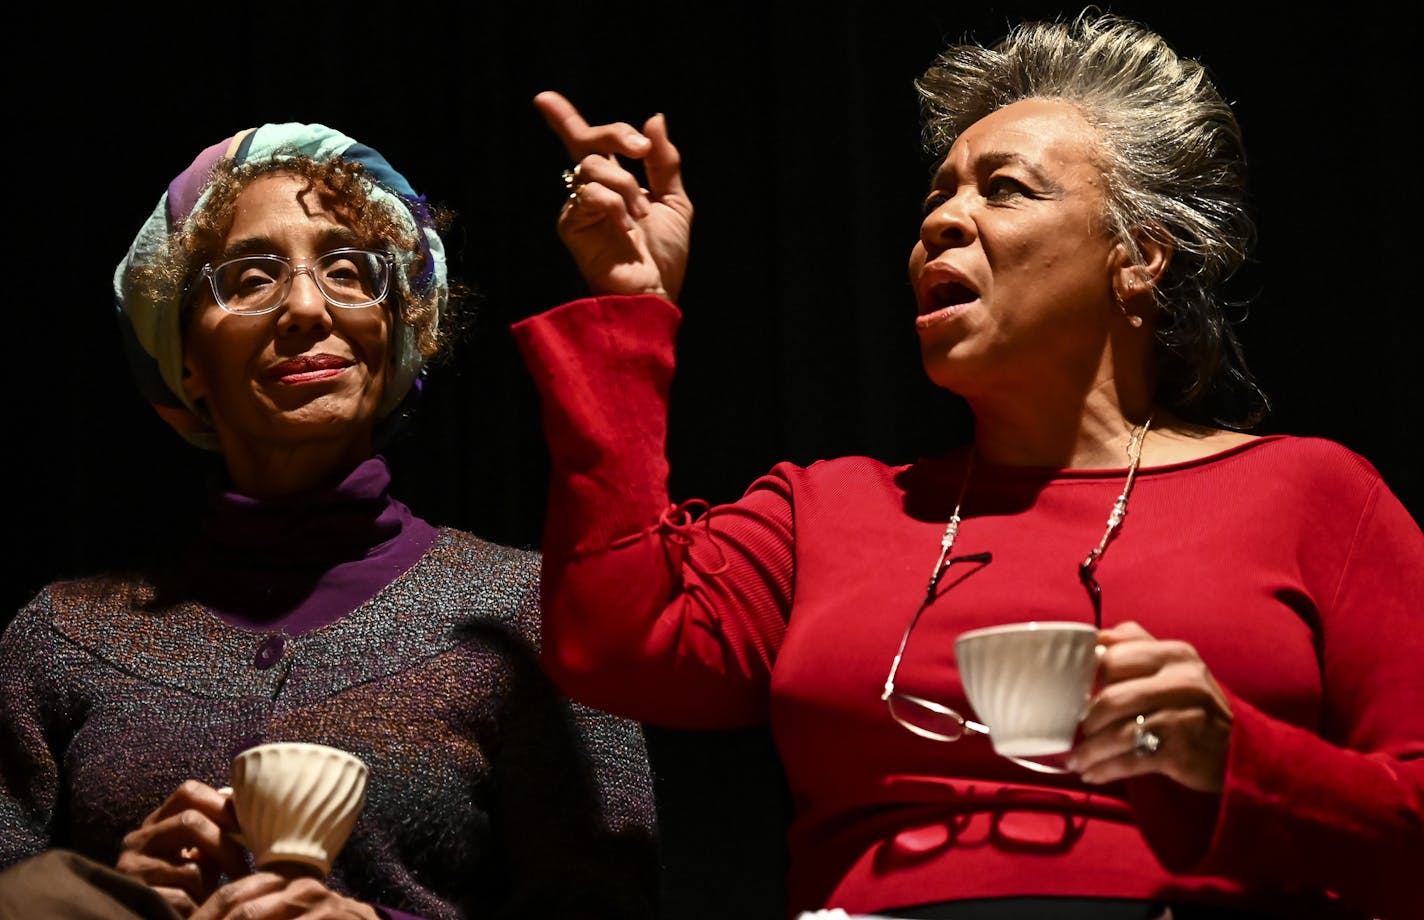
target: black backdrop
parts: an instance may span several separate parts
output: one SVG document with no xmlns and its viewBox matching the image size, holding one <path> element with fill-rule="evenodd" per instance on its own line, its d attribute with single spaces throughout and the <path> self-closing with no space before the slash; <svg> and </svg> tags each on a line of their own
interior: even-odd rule
<svg viewBox="0 0 1424 920">
<path fill-rule="evenodd" d="M 553 0 L 541 3 L 290 4 L 85 12 L 54 2 L 13 13 L 5 62 L 9 131 L 8 405 L 7 445 L 18 503 L 7 543 L 2 611 L 12 611 L 49 579 L 129 563 L 180 540 L 192 521 L 205 468 L 138 398 L 118 351 L 109 293 L 110 273 L 167 182 L 204 146 L 261 121 L 324 121 L 381 150 L 424 193 L 462 215 L 450 243 L 452 269 L 481 292 L 476 321 L 452 362 L 436 369 L 419 420 L 390 451 L 400 495 L 424 517 L 518 545 L 537 545 L 547 467 L 534 394 L 510 343 L 507 324 L 581 292 L 554 234 L 565 157 L 528 100 L 546 87 L 565 91 L 594 121 L 666 115 L 697 210 L 671 430 L 674 496 L 729 500 L 774 462 L 861 452 L 899 461 L 965 439 L 968 418 L 959 402 L 929 385 L 919 367 L 904 267 L 927 177 L 911 81 L 948 39 L 996 37 L 1011 18 L 1072 14 L 1076 7 L 1042 3 L 872 2 L 599 4 Z M 1417 21 L 1372 0 L 1313 15 L 1212 0 L 1174 5 L 1126 1 L 1111 8 L 1154 25 L 1187 54 L 1204 60 L 1235 107 L 1246 133 L 1262 241 L 1231 293 L 1252 305 L 1242 332 L 1251 362 L 1277 406 L 1263 429 L 1333 437 L 1370 458 L 1417 518 L 1424 507 L 1418 277 Z M 671 916 L 778 917 L 775 882 L 782 866 L 773 812 L 782 806 L 764 735 L 754 731 L 704 737 L 655 731 L 654 753 L 664 771 Z M 1345 522 L 1320 521 L 1321 539 L 1346 539 Z"/>
</svg>

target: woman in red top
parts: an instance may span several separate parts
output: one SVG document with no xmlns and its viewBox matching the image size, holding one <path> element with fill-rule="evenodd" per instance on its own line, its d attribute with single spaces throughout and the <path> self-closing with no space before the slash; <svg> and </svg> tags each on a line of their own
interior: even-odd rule
<svg viewBox="0 0 1424 920">
<path fill-rule="evenodd" d="M 1022 24 L 995 47 L 951 46 L 919 80 L 927 144 L 939 158 L 908 264 L 923 362 L 932 380 L 965 398 L 976 419 L 971 447 L 896 467 L 862 456 L 775 467 L 731 505 L 669 504 L 664 439 L 677 310 L 692 211 L 665 123 L 589 126 L 561 95 L 542 93 L 535 101 L 576 162 L 558 227 L 593 296 L 516 324 L 515 335 L 542 395 L 553 468 L 544 546 L 544 664 L 568 692 L 590 704 L 662 726 L 724 728 L 770 722 L 794 800 L 788 888 L 791 913 L 827 908 L 901 918 L 1417 917 L 1424 914 L 1416 878 L 1424 847 L 1424 534 L 1366 460 L 1327 440 L 1249 434 L 1268 406 L 1246 368 L 1217 291 L 1244 259 L 1252 233 L 1239 126 L 1204 70 L 1138 23 L 1088 13 L 1071 23 Z M 1100 684 L 1061 772 L 1038 772 L 998 756 L 952 714 L 972 715 L 955 666 L 954 638 L 967 629 L 1027 619 L 1092 621 L 1101 628 Z M 945 720 L 924 735 L 926 712 L 906 698 L 928 699 Z"/>
</svg>

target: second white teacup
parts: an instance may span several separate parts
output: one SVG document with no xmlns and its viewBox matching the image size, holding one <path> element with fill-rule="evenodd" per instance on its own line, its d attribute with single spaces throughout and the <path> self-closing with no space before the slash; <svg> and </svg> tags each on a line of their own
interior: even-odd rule
<svg viewBox="0 0 1424 920">
<path fill-rule="evenodd" d="M 1088 623 L 1060 621 L 1027 621 L 967 631 L 956 638 L 956 654 L 963 687 L 977 718 L 989 728 L 989 738 L 996 753 L 1012 759 L 1048 757 L 1070 751 L 1095 683 L 1098 659 L 1097 628 Z"/>
<path fill-rule="evenodd" d="M 345 843 L 365 803 L 368 768 L 364 762 L 346 751 L 318 744 L 299 742 L 276 742 L 249 748 L 236 756 L 231 767 L 231 797 L 241 830 L 240 841 L 251 850 L 257 867 L 283 869 L 325 877 L 330 871 L 332 862 Z"/>
</svg>

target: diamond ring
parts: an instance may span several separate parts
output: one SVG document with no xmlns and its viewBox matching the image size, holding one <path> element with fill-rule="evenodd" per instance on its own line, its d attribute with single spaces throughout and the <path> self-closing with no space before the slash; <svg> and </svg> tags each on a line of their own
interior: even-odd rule
<svg viewBox="0 0 1424 920">
<path fill-rule="evenodd" d="M 1161 736 L 1145 726 L 1145 715 L 1139 714 L 1135 719 L 1132 750 L 1137 757 L 1148 757 L 1157 753 L 1161 746 L 1162 742 Z"/>
</svg>

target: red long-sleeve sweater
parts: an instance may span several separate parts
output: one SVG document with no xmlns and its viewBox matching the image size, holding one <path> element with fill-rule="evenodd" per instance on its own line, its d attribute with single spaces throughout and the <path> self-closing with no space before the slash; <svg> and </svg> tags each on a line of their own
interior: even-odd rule
<svg viewBox="0 0 1424 920">
<path fill-rule="evenodd" d="M 735 502 L 702 512 L 696 504 L 669 505 L 664 432 L 678 310 L 656 297 L 606 297 L 577 301 L 514 325 L 514 334 L 539 390 L 553 465 L 543 554 L 544 664 L 569 694 L 593 706 L 668 727 L 721 729 L 769 720 L 794 798 L 788 887 L 790 912 L 835 906 L 857 914 L 960 898 L 1043 895 L 1147 898 L 1231 906 L 1289 917 L 1424 918 L 1424 534 L 1367 461 L 1322 439 L 1271 436 L 1200 460 L 1140 470 L 1123 525 L 1098 571 L 1104 626 L 1134 619 L 1155 636 L 1191 642 L 1228 693 L 1234 717 L 1223 793 L 1196 794 L 1158 775 L 1103 787 L 1030 772 L 994 755 L 982 737 L 941 744 L 912 735 L 891 719 L 879 695 L 901 636 L 920 600 L 966 470 L 963 452 L 893 467 L 862 456 L 774 467 Z M 955 553 L 992 552 L 991 564 L 951 569 L 909 641 L 896 683 L 970 714 L 955 668 L 952 640 L 965 629 L 1027 619 L 1092 621 L 1093 612 L 1075 567 L 1097 542 L 1126 471 L 1017 468 L 980 463 L 971 471 Z"/>
</svg>

